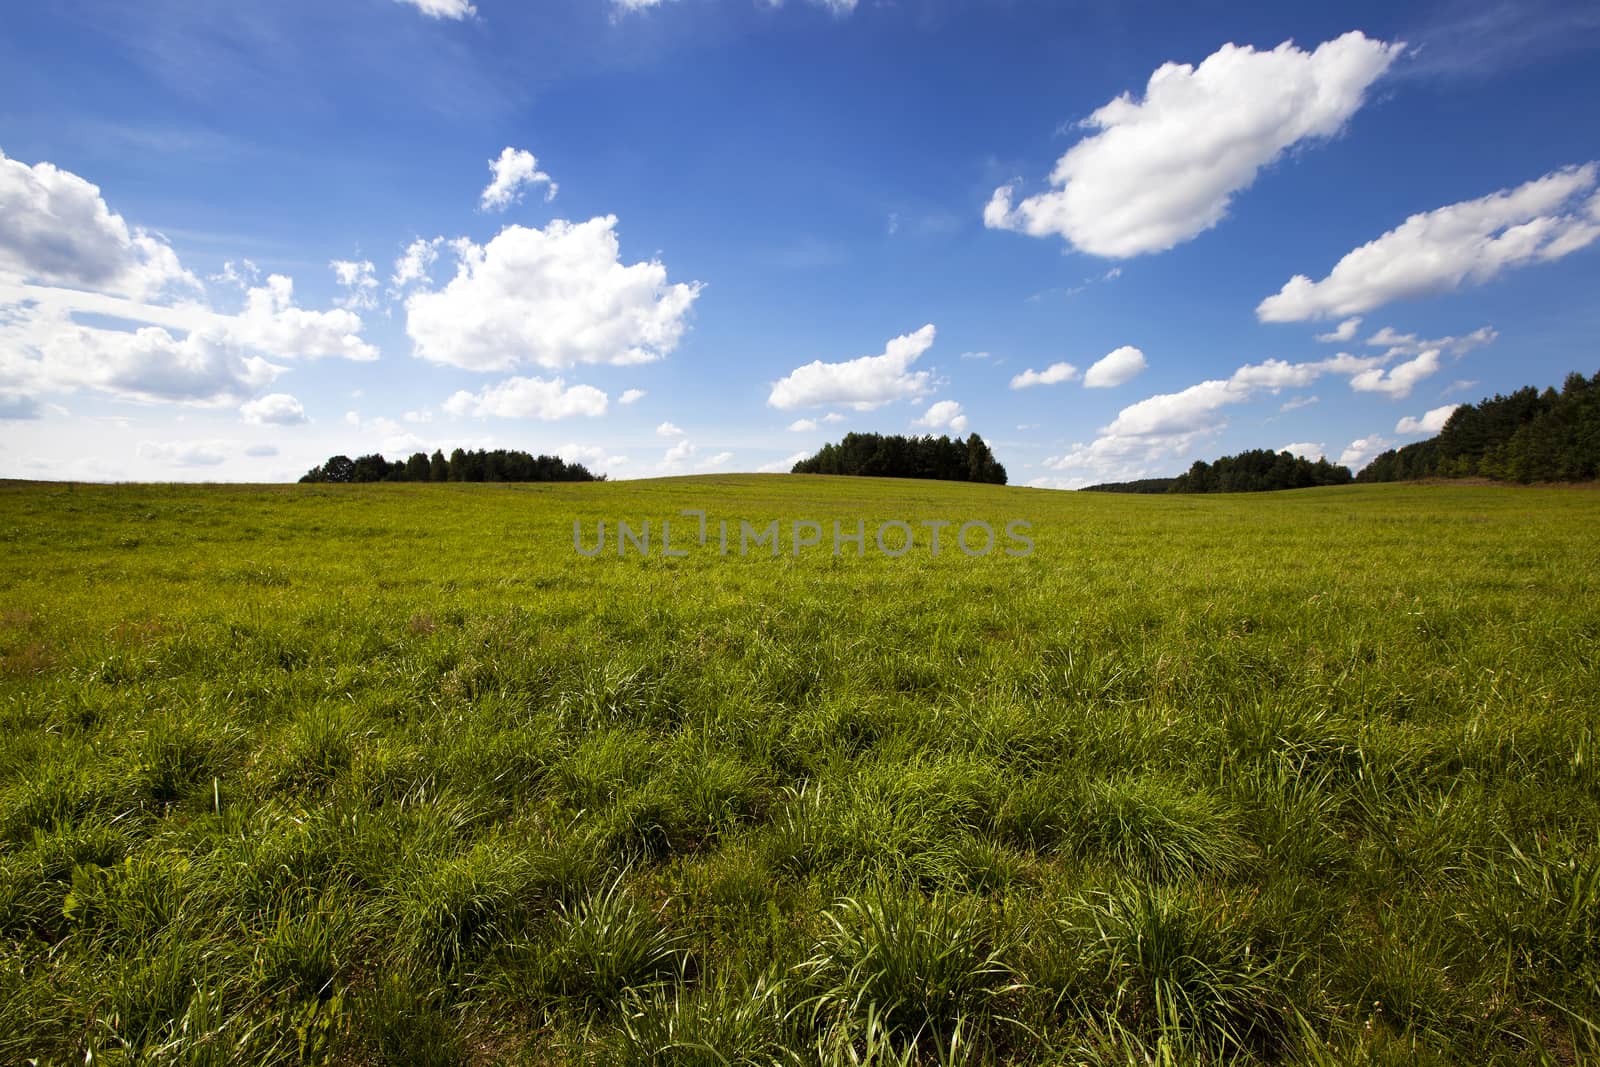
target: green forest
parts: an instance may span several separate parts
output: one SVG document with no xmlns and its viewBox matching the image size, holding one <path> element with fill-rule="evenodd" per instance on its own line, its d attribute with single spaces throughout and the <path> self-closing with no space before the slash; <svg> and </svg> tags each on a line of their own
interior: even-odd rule
<svg viewBox="0 0 1600 1067">
<path fill-rule="evenodd" d="M 404 461 L 388 461 L 380 454 L 365 455 L 353 460 L 337 454 L 299 478 L 300 483 L 431 482 L 572 482 L 605 481 L 605 475 L 596 476 L 580 463 L 566 463 L 559 456 L 543 455 L 535 456 L 521 451 L 500 449 L 467 451 L 457 447 L 447 459 L 439 449 L 430 456 L 419 451 Z"/>
<path fill-rule="evenodd" d="M 1568 375 L 1561 390 L 1528 387 L 1457 408 L 1436 437 L 1382 453 L 1355 477 L 1359 482 L 1384 482 L 1423 479 L 1477 477 L 1513 482 L 1586 481 L 1600 477 L 1600 371 L 1589 379 L 1576 372 Z"/>
<path fill-rule="evenodd" d="M 1348 484 L 1353 480 L 1350 470 L 1321 458 L 1314 462 L 1286 451 L 1275 453 L 1264 448 L 1222 457 L 1211 463 L 1196 461 L 1187 473 L 1173 480 L 1167 491 L 1174 493 L 1253 492 Z"/>
<path fill-rule="evenodd" d="M 849 433 L 837 444 L 827 443 L 817 454 L 795 463 L 791 473 L 830 474 L 965 481 L 1004 485 L 1007 480 L 1006 469 L 994 457 L 989 447 L 978 434 L 973 433 L 965 440 L 942 435 L 938 437 Z"/>
</svg>

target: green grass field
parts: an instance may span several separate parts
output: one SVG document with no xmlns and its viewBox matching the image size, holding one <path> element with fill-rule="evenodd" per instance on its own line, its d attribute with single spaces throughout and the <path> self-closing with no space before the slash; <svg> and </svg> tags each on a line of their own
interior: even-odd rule
<svg viewBox="0 0 1600 1067">
<path fill-rule="evenodd" d="M 789 476 L 734 476 L 560 486 L 136 487 L 0 484 L 0 1063 L 1139 1063 L 1573 1063 L 1600 1056 L 1600 492 L 1447 486 L 1365 486 L 1234 497 L 1125 497 L 953 484 Z M 773 519 L 868 524 L 868 554 L 723 555 L 691 543 L 685 507 L 760 526 Z M 869 530 L 883 520 L 1031 521 L 1032 555 L 971 558 L 954 549 L 879 555 Z M 671 521 L 687 558 L 577 555 L 573 520 Z"/>
</svg>

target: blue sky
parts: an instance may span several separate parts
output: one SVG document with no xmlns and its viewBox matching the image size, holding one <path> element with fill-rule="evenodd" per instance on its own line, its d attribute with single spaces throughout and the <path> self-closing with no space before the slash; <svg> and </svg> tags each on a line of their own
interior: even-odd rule
<svg viewBox="0 0 1600 1067">
<path fill-rule="evenodd" d="M 0 56 L 0 477 L 288 481 L 329 455 L 496 446 L 564 454 L 620 479 L 699 471 L 779 469 L 846 431 L 982 433 L 1018 483 L 1057 487 L 1180 472 L 1194 460 L 1254 447 L 1287 448 L 1352 464 L 1431 432 L 1455 403 L 1600 367 L 1600 11 L 1590 4 L 1295 5 L 769 0 L 363 0 L 214 4 L 69 0 L 9 11 Z"/>
</svg>

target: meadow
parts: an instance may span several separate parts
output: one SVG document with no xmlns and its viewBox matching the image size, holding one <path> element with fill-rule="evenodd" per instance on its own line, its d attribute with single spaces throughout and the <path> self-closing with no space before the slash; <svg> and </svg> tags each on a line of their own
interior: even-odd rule
<svg viewBox="0 0 1600 1067">
<path fill-rule="evenodd" d="M 978 485 L 792 475 L 705 477 L 577 485 L 158 486 L 0 485 L 0 1063 L 668 1064 L 1564 1064 L 1600 1057 L 1600 491 L 1451 485 L 1364 485 L 1233 496 L 1114 497 Z M 906 556 L 787 548 L 791 521 L 1029 521 L 1032 554 L 929 552 L 926 528 Z M 575 553 L 572 524 L 670 519 L 681 557 Z M 784 526 L 785 554 L 725 555 L 689 540 L 681 509 Z"/>
</svg>

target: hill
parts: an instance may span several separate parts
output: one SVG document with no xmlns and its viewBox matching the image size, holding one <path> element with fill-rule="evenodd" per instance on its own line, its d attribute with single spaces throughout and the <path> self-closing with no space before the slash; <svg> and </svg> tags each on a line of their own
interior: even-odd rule
<svg viewBox="0 0 1600 1067">
<path fill-rule="evenodd" d="M 1170 1050 L 1169 1063 L 1513 1063 L 1544 1047 L 1590 1062 L 1600 806 L 1596 717 L 1600 494 L 1445 485 L 1373 485 L 1209 498 L 1060 493 L 987 484 L 795 475 L 723 475 L 615 483 L 194 486 L 0 485 L 0 1062 L 477 1063 L 681 1062 L 850 1063 L 891 1032 L 926 1064 L 957 1039 L 997 1066 L 1128 1061 L 1126 1042 Z M 740 553 L 743 528 L 775 536 Z M 1033 550 L 1008 554 L 1017 521 Z"/>
</svg>

